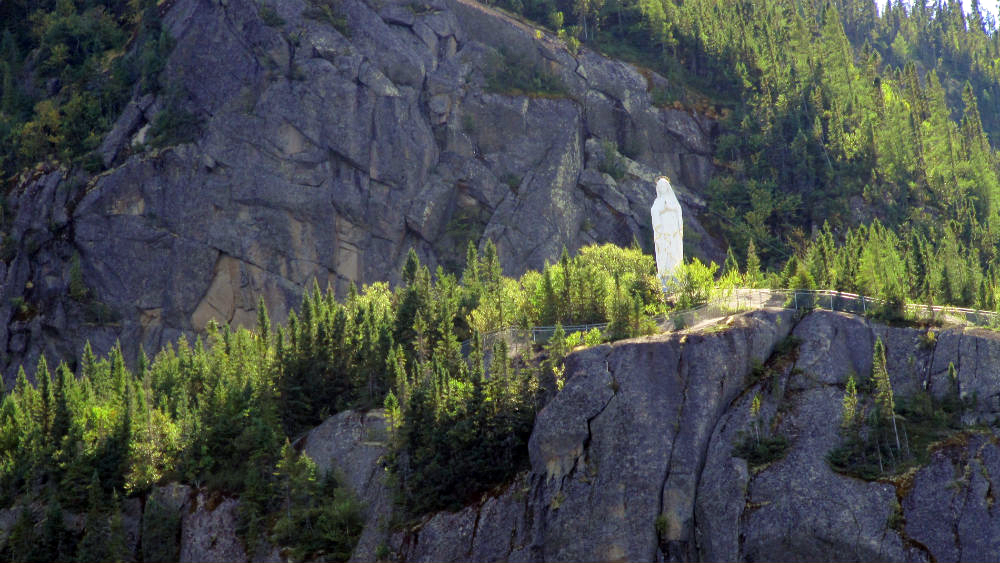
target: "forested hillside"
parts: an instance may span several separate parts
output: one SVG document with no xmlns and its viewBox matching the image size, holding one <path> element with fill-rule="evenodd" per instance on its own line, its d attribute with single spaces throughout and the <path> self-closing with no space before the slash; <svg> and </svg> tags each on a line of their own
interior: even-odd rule
<svg viewBox="0 0 1000 563">
<path fill-rule="evenodd" d="M 18 0 L 0 4 L 0 148 L 0 172 L 5 178 L 25 167 L 52 158 L 86 168 L 90 173 L 101 170 L 103 165 L 95 152 L 104 136 L 137 88 L 142 94 L 160 90 L 158 77 L 171 46 L 171 39 L 160 30 L 160 9 L 155 0 L 52 0 L 38 1 Z"/>
<path fill-rule="evenodd" d="M 255 330 L 212 327 L 204 340 L 182 341 L 149 359 L 143 352 L 132 371 L 118 347 L 105 359 L 85 349 L 76 374 L 64 363 L 52 371 L 43 357 L 32 371 L 33 385 L 23 370 L 0 404 L 0 506 L 18 506 L 18 522 L 0 544 L 4 559 L 38 561 L 65 560 L 98 561 L 123 558 L 120 498 L 144 496 L 155 486 L 174 481 L 241 498 L 239 532 L 249 551 L 260 544 L 284 547 L 295 560 L 318 558 L 346 559 L 361 529 L 357 503 L 333 478 L 322 480 L 308 457 L 297 455 L 288 443 L 330 415 L 349 408 L 386 407 L 393 428 L 392 457 L 387 463 L 398 485 L 398 500 L 408 518 L 441 508 L 456 508 L 513 476 L 527 464 L 526 443 L 540 402 L 562 386 L 562 359 L 584 336 L 556 331 L 540 358 L 527 357 L 512 365 L 502 339 L 485 351 L 480 336 L 501 327 L 553 323 L 612 322 L 605 335 L 596 330 L 586 336 L 589 344 L 655 331 L 651 316 L 666 310 L 655 279 L 652 256 L 610 245 L 586 248 L 578 255 L 517 280 L 501 276 L 500 259 L 491 243 L 481 255 L 472 246 L 461 278 L 438 270 L 434 278 L 411 251 L 399 288 L 378 283 L 350 293 L 342 303 L 315 287 L 285 326 L 273 326 L 262 303 Z M 147 561 L 176 560 L 177 553 L 148 541 L 141 556 Z M 63 511 L 88 514 L 83 536 L 71 533 L 64 525 Z M 179 522 L 155 522 L 147 533 L 174 536 Z M 38 499 L 46 503 L 46 513 L 33 513 L 29 505 Z M 703 294 L 712 276 L 700 275 Z"/>
</svg>

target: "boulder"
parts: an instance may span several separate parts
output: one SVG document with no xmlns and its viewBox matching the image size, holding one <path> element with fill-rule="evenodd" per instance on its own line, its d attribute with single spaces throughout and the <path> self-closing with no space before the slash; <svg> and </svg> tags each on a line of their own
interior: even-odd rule
<svg viewBox="0 0 1000 563">
<path fill-rule="evenodd" d="M 181 522 L 180 555 L 180 562 L 222 562 L 247 561 L 247 555 L 243 545 L 236 533 L 238 518 L 238 500 L 231 498 L 220 498 L 216 495 L 207 495 L 200 492 L 192 502 L 191 508 L 183 514 Z"/>
</svg>

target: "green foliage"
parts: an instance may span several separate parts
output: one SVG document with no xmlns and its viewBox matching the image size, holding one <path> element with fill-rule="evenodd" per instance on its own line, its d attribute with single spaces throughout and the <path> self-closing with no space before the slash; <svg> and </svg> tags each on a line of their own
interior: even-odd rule
<svg viewBox="0 0 1000 563">
<path fill-rule="evenodd" d="M 167 96 L 168 100 L 166 107 L 155 115 L 149 131 L 149 144 L 153 147 L 164 147 L 193 141 L 199 132 L 201 125 L 201 117 L 183 108 L 179 93 L 173 92 Z"/>
<path fill-rule="evenodd" d="M 666 535 L 668 528 L 668 521 L 666 516 L 662 514 L 657 516 L 654 522 L 654 528 L 661 539 L 666 537 Z"/>
<path fill-rule="evenodd" d="M 72 299 L 82 302 L 86 300 L 89 294 L 89 290 L 83 281 L 79 255 L 75 253 L 71 261 L 69 276 L 70 276 L 68 287 L 69 294 Z"/>
<path fill-rule="evenodd" d="M 147 561 L 177 561 L 179 556 L 179 541 L 181 518 L 180 513 L 158 502 L 154 496 L 147 501 L 143 514 L 142 525 L 142 560 Z"/>
<path fill-rule="evenodd" d="M 603 341 L 603 335 L 599 329 L 594 328 L 588 331 L 584 335 L 584 346 L 589 347 L 595 346 L 601 344 Z"/>
<path fill-rule="evenodd" d="M 115 121 L 137 85 L 141 93 L 159 90 L 158 77 L 172 45 L 171 38 L 162 31 L 156 3 L 149 0 L 129 2 L 75 2 L 61 0 L 57 2 L 9 2 L 0 7 L 0 144 L 6 148 L 0 155 L 0 172 L 5 177 L 40 160 L 55 159 L 70 164 L 80 164 L 94 172 L 102 165 L 94 153 L 103 135 Z"/>
<path fill-rule="evenodd" d="M 714 285 L 714 276 L 719 267 L 714 262 L 707 265 L 703 264 L 698 258 L 694 258 L 689 262 L 680 264 L 674 272 L 674 278 L 667 281 L 668 290 L 675 294 L 678 308 L 687 309 L 705 303 L 710 299 Z"/>
<path fill-rule="evenodd" d="M 789 445 L 787 438 L 781 435 L 765 436 L 758 439 L 751 435 L 745 435 L 734 447 L 733 456 L 745 459 L 751 469 L 760 468 L 783 458 L 787 452 Z"/>
<path fill-rule="evenodd" d="M 274 7 L 268 4 L 260 3 L 258 6 L 258 14 L 264 24 L 273 27 L 281 27 L 287 22 L 279 15 Z"/>
<path fill-rule="evenodd" d="M 616 181 L 620 181 L 625 178 L 626 172 L 624 162 L 618 151 L 617 143 L 607 140 L 601 140 L 602 159 L 598 164 L 598 171 L 611 175 Z"/>
<path fill-rule="evenodd" d="M 339 0 L 309 0 L 310 5 L 303 13 L 304 16 L 315 20 L 324 22 L 329 24 L 346 37 L 351 37 L 350 31 L 346 17 L 345 17 Z"/>
<path fill-rule="evenodd" d="M 513 52 L 502 48 L 499 52 L 491 56 L 486 76 L 486 89 L 492 92 L 511 95 L 524 95 L 540 97 L 564 97 L 568 95 L 566 88 L 561 79 L 546 67 L 546 63 L 530 60 L 529 57 L 519 52 Z"/>
</svg>

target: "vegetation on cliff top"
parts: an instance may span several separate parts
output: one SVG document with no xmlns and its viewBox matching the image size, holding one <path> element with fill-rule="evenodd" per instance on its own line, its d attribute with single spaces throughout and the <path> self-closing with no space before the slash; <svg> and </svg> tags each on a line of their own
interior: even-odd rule
<svg viewBox="0 0 1000 563">
<path fill-rule="evenodd" d="M 262 304 L 256 330 L 209 327 L 207 338 L 161 350 L 151 361 L 143 354 L 132 371 L 117 347 L 104 359 L 85 349 L 75 371 L 63 363 L 52 373 L 44 358 L 37 364 L 32 385 L 23 370 L 0 404 L 0 498 L 5 506 L 26 506 L 39 499 L 60 512 L 49 516 L 24 511 L 22 533 L 11 535 L 3 549 L 7 559 L 68 559 L 102 542 L 71 535 L 62 523 L 61 511 L 94 512 L 96 521 L 106 522 L 118 512 L 107 512 L 112 497 L 143 495 L 158 483 L 177 481 L 226 494 L 241 495 L 241 529 L 250 549 L 266 538 L 297 559 L 344 556 L 361 530 L 357 506 L 335 481 L 323 481 L 308 458 L 294 452 L 287 441 L 339 410 L 387 405 L 394 426 L 392 467 L 406 512 L 414 515 L 435 509 L 456 507 L 516 474 L 526 464 L 526 443 L 543 390 L 555 390 L 567 344 L 559 332 L 550 341 L 544 362 L 510 364 L 502 344 L 487 352 L 477 336 L 503 326 L 612 321 L 610 335 L 623 338 L 649 328 L 648 316 L 665 310 L 650 257 L 633 248 L 589 247 L 540 273 L 531 271 L 519 280 L 503 277 L 495 248 L 490 243 L 481 255 L 472 247 L 462 279 L 438 271 L 434 278 L 412 253 L 403 272 L 403 283 L 393 291 L 383 282 L 350 292 L 342 302 L 314 287 L 283 327 L 272 326 Z M 464 356 L 460 342 L 471 338 L 471 362 Z M 490 351 L 493 359 L 486 367 L 482 358 Z"/>
</svg>

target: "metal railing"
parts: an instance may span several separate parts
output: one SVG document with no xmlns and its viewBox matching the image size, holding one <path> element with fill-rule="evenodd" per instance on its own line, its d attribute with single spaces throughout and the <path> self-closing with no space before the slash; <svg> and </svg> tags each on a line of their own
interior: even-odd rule
<svg viewBox="0 0 1000 563">
<path fill-rule="evenodd" d="M 808 309 L 822 309 L 861 315 L 866 315 L 885 306 L 883 301 L 872 297 L 845 292 L 829 290 L 806 290 L 800 289 L 770 290 L 748 289 L 719 290 L 723 293 L 716 301 L 730 304 L 735 308 L 734 312 L 765 307 L 776 307 L 799 310 Z M 959 307 L 924 305 L 910 303 L 903 306 L 903 312 L 910 319 L 943 322 L 993 328 L 1000 327 L 1000 313 Z"/>
<path fill-rule="evenodd" d="M 821 309 L 860 315 L 866 315 L 882 307 L 884 302 L 875 298 L 851 293 L 829 290 L 728 288 L 717 290 L 716 297 L 709 302 L 690 309 L 668 313 L 654 318 L 657 325 L 665 332 L 690 328 L 707 321 L 750 310 L 773 308 L 796 310 Z M 959 307 L 906 304 L 903 311 L 911 319 L 994 328 L 1000 328 L 1000 313 Z M 507 342 L 508 354 L 514 355 L 529 351 L 532 346 L 546 343 L 555 331 L 556 326 L 536 326 L 528 328 L 510 328 L 491 332 L 483 336 L 484 353 L 491 356 L 493 345 L 499 337 Z M 609 323 L 566 325 L 562 327 L 566 335 L 588 331 L 596 328 L 603 331 Z M 472 346 L 470 340 L 462 343 L 463 352 L 467 354 Z"/>
</svg>

